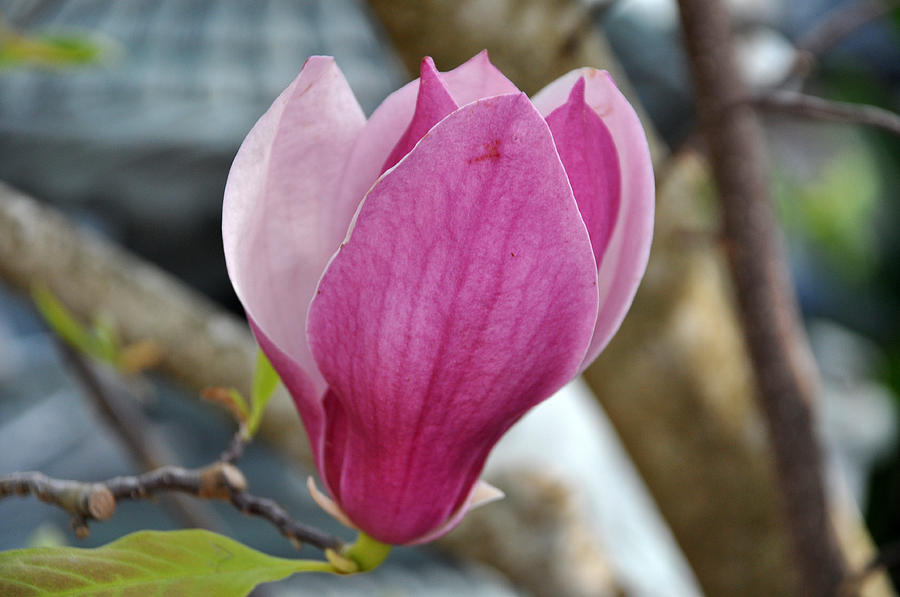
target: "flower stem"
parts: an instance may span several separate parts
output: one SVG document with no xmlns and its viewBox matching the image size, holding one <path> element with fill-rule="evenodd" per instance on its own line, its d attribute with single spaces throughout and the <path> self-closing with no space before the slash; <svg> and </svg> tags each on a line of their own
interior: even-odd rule
<svg viewBox="0 0 900 597">
<path fill-rule="evenodd" d="M 359 571 L 362 572 L 373 570 L 379 566 L 387 557 L 391 550 L 392 546 L 388 544 L 382 543 L 370 537 L 363 532 L 359 532 L 358 538 L 355 542 L 344 549 L 341 555 L 354 561 L 359 567 Z"/>
<path fill-rule="evenodd" d="M 294 571 L 295 573 L 308 572 L 317 572 L 334 573 L 335 571 L 330 562 L 317 560 L 294 560 L 293 563 L 295 566 Z"/>
</svg>

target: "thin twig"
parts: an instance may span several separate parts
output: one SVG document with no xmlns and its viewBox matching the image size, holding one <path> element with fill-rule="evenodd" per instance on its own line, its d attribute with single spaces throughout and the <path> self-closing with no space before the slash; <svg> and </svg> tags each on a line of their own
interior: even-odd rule
<svg viewBox="0 0 900 597">
<path fill-rule="evenodd" d="M 53 479 L 38 472 L 17 472 L 0 477 L 0 499 L 10 496 L 22 496 L 30 494 L 45 502 L 53 504 L 67 511 L 73 518 L 73 526 L 77 536 L 81 538 L 86 537 L 87 531 L 85 521 L 89 519 L 104 520 L 112 516 L 115 509 L 115 498 L 109 488 L 101 483 L 90 483 Z"/>
<path fill-rule="evenodd" d="M 797 49 L 819 57 L 835 46 L 850 35 L 869 23 L 885 16 L 900 5 L 899 0 L 862 0 L 847 2 L 828 13 L 805 34 L 800 37 L 796 43 Z"/>
<path fill-rule="evenodd" d="M 792 67 L 784 78 L 776 87 L 781 87 L 792 81 L 801 81 L 810 75 L 821 57 L 840 42 L 867 24 L 885 16 L 900 5 L 899 0 L 861 0 L 847 2 L 825 15 L 826 16 L 795 42 L 796 54 Z"/>
<path fill-rule="evenodd" d="M 810 118 L 827 120 L 837 122 L 874 126 L 896 135 L 900 135 L 900 115 L 876 106 L 833 101 L 793 91 L 772 91 L 752 98 L 751 102 L 756 108 L 771 112 L 780 112 Z"/>
<path fill-rule="evenodd" d="M 114 514 L 117 502 L 124 500 L 142 500 L 165 493 L 180 492 L 202 499 L 218 499 L 228 501 L 243 513 L 260 517 L 268 521 L 297 546 L 306 543 L 322 550 L 333 549 L 339 552 L 343 544 L 339 538 L 292 519 L 282 507 L 272 500 L 246 493 L 246 479 L 239 469 L 229 463 L 217 461 L 207 466 L 196 469 L 168 466 L 162 467 L 137 476 L 120 476 L 100 482 L 84 482 L 51 478 L 38 472 L 18 472 L 0 476 L 0 499 L 11 496 L 33 495 L 39 499 L 62 508 L 71 514 L 77 536 L 84 537 L 87 533 L 87 523 L 91 520 L 107 520 Z"/>
<path fill-rule="evenodd" d="M 177 465 L 179 460 L 174 452 L 146 419 L 130 397 L 122 395 L 125 390 L 120 380 L 112 379 L 110 375 L 65 342 L 57 338 L 57 345 L 64 361 L 87 396 L 95 406 L 112 431 L 119 437 L 125 447 L 134 457 L 143 470 L 156 469 L 166 464 Z M 213 514 L 201 504 L 191 501 L 180 495 L 173 495 L 171 500 L 167 500 L 165 505 L 184 526 L 221 530 L 221 524 Z"/>
<path fill-rule="evenodd" d="M 62 508 L 71 514 L 76 535 L 84 538 L 88 532 L 87 522 L 91 520 L 106 520 L 113 515 L 118 501 L 144 499 L 163 494 L 187 494 L 202 499 L 217 499 L 229 501 L 243 513 L 260 517 L 268 521 L 299 548 L 304 542 L 322 550 L 333 549 L 339 552 L 343 544 L 339 538 L 294 520 L 283 508 L 271 499 L 251 495 L 245 491 L 247 484 L 244 475 L 234 464 L 242 455 L 249 439 L 242 425 L 217 461 L 201 468 L 189 469 L 174 465 L 158 466 L 140 475 L 115 477 L 99 483 L 54 479 L 37 472 L 21 472 L 0 476 L 0 499 L 14 495 L 31 495 Z M 119 399 L 89 360 L 63 342 L 59 342 L 60 351 L 82 385 L 103 413 L 118 430 L 123 431 L 123 438 L 144 464 L 160 462 L 163 456 L 171 462 L 175 455 L 160 452 L 161 442 L 152 438 L 138 412 Z M 196 508 L 188 508 L 187 513 L 194 512 Z"/>
<path fill-rule="evenodd" d="M 239 430 L 233 436 L 227 448 L 219 457 L 219 461 L 227 463 L 233 463 L 242 457 L 248 441 L 247 435 L 243 426 Z"/>
<path fill-rule="evenodd" d="M 289 539 L 298 547 L 304 542 L 323 550 L 332 549 L 339 553 L 343 548 L 343 542 L 336 537 L 313 527 L 301 523 L 291 518 L 285 509 L 271 499 L 255 496 L 245 492 L 233 492 L 230 497 L 230 502 L 238 509 L 245 514 L 259 516 L 267 520 L 275 526 L 281 534 Z"/>
<path fill-rule="evenodd" d="M 814 365 L 800 325 L 798 309 L 771 205 L 771 193 L 765 169 L 761 127 L 752 108 L 744 99 L 748 94 L 738 72 L 729 16 L 720 0 L 679 0 L 684 38 L 694 80 L 698 111 L 706 138 L 723 218 L 723 228 L 740 318 L 756 380 L 758 398 L 770 432 L 793 548 L 804 596 L 831 597 L 846 575 L 846 566 L 830 524 L 823 479 L 821 453 L 815 439 L 810 408 L 818 382 Z"/>
</svg>

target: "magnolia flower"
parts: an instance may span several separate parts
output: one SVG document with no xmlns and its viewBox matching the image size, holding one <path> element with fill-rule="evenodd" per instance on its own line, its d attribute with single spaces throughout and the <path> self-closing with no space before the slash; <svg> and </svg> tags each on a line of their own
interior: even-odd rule
<svg viewBox="0 0 900 597">
<path fill-rule="evenodd" d="M 330 499 L 311 486 L 314 496 L 337 518 L 386 544 L 410 544 L 432 540 L 454 527 L 469 508 L 499 492 L 477 481 L 490 450 L 511 424 L 582 371 L 604 348 L 626 314 L 646 265 L 651 239 L 654 187 L 647 141 L 634 111 L 605 72 L 586 67 L 566 74 L 529 100 L 481 53 L 453 71 L 439 74 L 430 58 L 423 59 L 420 78 L 390 95 L 367 120 L 333 58 L 314 56 L 250 131 L 235 158 L 224 194 L 223 233 L 228 272 L 258 341 L 294 399 L 309 436 L 318 471 Z"/>
</svg>

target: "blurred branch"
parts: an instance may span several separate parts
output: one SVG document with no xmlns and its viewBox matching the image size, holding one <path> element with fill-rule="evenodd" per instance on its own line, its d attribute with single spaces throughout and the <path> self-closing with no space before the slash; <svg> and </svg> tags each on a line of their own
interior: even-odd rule
<svg viewBox="0 0 900 597">
<path fill-rule="evenodd" d="M 900 0 L 850 0 L 826 14 L 824 18 L 798 39 L 795 44 L 796 54 L 793 66 L 782 81 L 775 87 L 781 87 L 793 80 L 801 80 L 809 76 L 821 56 L 852 34 L 869 23 L 886 16 L 900 5 Z"/>
<path fill-rule="evenodd" d="M 0 182 L 0 279 L 28 294 L 37 285 L 45 288 L 81 321 L 90 321 L 99 313 L 108 314 L 115 324 L 124 345 L 149 341 L 159 348 L 161 354 L 160 371 L 197 393 L 213 385 L 234 388 L 245 396 L 250 394 L 257 346 L 245 322 L 215 304 L 163 270 L 98 236 L 75 226 L 59 212 L 32 199 Z M 293 457 L 311 461 L 308 443 L 292 402 L 285 392 L 280 391 L 267 407 L 260 429 L 260 437 L 274 440 Z"/>
<path fill-rule="evenodd" d="M 321 550 L 332 549 L 340 551 L 344 543 L 338 538 L 293 520 L 282 507 L 272 500 L 246 493 L 246 480 L 242 472 L 232 464 L 217 461 L 202 468 L 190 469 L 173 466 L 165 466 L 137 476 L 120 476 L 100 482 L 83 482 L 50 478 L 38 472 L 19 472 L 0 476 L 0 499 L 11 496 L 33 495 L 42 501 L 58 506 L 73 515 L 73 526 L 78 537 L 83 539 L 88 533 L 87 523 L 91 520 L 104 521 L 114 516 L 117 501 L 151 499 L 162 493 L 180 492 L 202 499 L 226 500 L 243 513 L 263 518 L 272 524 L 298 547 L 304 542 Z"/>
<path fill-rule="evenodd" d="M 709 155 L 722 212 L 729 261 L 741 321 L 754 371 L 759 397 L 773 443 L 792 542 L 805 596 L 830 597 L 845 577 L 846 567 L 830 523 L 822 472 L 822 458 L 814 434 L 810 405 L 814 402 L 817 380 L 813 362 L 806 346 L 791 283 L 770 203 L 770 190 L 764 163 L 761 129 L 751 106 L 739 101 L 745 96 L 744 84 L 738 73 L 727 9 L 717 0 L 679 0 L 684 39 L 693 75 L 699 114 L 709 147 Z"/>
<path fill-rule="evenodd" d="M 159 462 L 174 461 L 174 456 L 166 449 L 163 441 L 151 434 L 137 409 L 130 408 L 98 373 L 93 364 L 65 343 L 59 341 L 60 350 L 80 382 L 104 414 L 121 434 L 126 443 L 144 464 L 157 467 L 138 476 L 119 476 L 100 483 L 52 479 L 38 472 L 14 473 L 0 477 L 0 497 L 31 494 L 44 501 L 62 507 L 73 516 L 73 525 L 77 536 L 84 537 L 88 534 L 87 521 L 92 520 L 106 520 L 113 515 L 117 502 L 124 499 L 147 499 L 162 494 L 181 493 L 204 499 L 226 500 L 243 513 L 261 517 L 273 524 L 285 536 L 298 546 L 304 542 L 319 548 L 340 550 L 342 543 L 338 538 L 293 520 L 282 507 L 272 500 L 247 494 L 245 476 L 233 463 L 242 455 L 248 439 L 242 427 L 235 433 L 228 447 L 217 461 L 199 469 L 189 469 L 172 465 L 160 466 Z M 180 512 L 182 520 L 190 526 L 206 525 L 204 512 L 184 507 Z"/>
<path fill-rule="evenodd" d="M 135 476 L 120 476 L 99 483 L 52 479 L 38 472 L 14 473 L 0 477 L 0 497 L 32 494 L 44 501 L 63 508 L 73 516 L 73 526 L 78 537 L 85 537 L 88 532 L 87 521 L 92 520 L 106 520 L 113 515 L 117 502 L 124 499 L 146 499 L 162 494 L 188 494 L 197 498 L 226 500 L 243 513 L 261 517 L 271 523 L 286 537 L 299 547 L 301 543 L 308 543 L 323 550 L 330 549 L 340 550 L 342 543 L 338 538 L 293 520 L 283 508 L 272 500 L 252 495 L 245 491 L 247 483 L 243 473 L 233 464 L 242 454 L 249 440 L 242 427 L 234 435 L 228 447 L 217 461 L 198 469 L 188 469 L 175 465 L 160 466 L 160 462 L 171 462 L 175 459 L 162 440 L 150 432 L 139 411 L 120 399 L 110 380 L 103 378 L 93 364 L 61 340 L 58 345 L 66 361 L 93 400 L 122 436 L 126 443 L 142 462 L 154 470 Z M 179 509 L 181 517 L 189 526 L 206 525 L 208 517 L 201 511 L 188 507 Z"/>
<path fill-rule="evenodd" d="M 99 312 L 111 314 L 125 343 L 146 340 L 154 341 L 162 351 L 161 370 L 196 391 L 213 384 L 234 387 L 245 393 L 249 390 L 255 345 L 245 324 L 158 268 L 98 237 L 75 228 L 58 212 L 36 202 L 0 183 L 0 278 L 28 293 L 35 284 L 42 284 L 83 321 L 89 321 Z"/>
<path fill-rule="evenodd" d="M 869 105 L 833 101 L 797 92 L 776 90 L 753 97 L 750 101 L 754 107 L 763 111 L 790 114 L 808 118 L 827 120 L 836 122 L 867 125 L 876 127 L 896 135 L 900 135 L 900 116 L 888 110 Z"/>
<path fill-rule="evenodd" d="M 110 428 L 121 440 L 130 453 L 146 471 L 165 465 L 177 464 L 176 455 L 150 425 L 137 407 L 119 391 L 122 385 L 121 380 L 113 380 L 104 375 L 100 365 L 92 362 L 57 337 L 57 345 L 64 360 L 84 390 L 84 394 L 90 399 Z M 218 521 L 205 509 L 179 495 L 173 495 L 166 505 L 184 526 L 219 530 Z"/>
<path fill-rule="evenodd" d="M 869 23 L 886 16 L 893 10 L 900 7 L 898 0 L 851 0 L 831 11 L 805 34 L 799 38 L 796 44 L 798 50 L 814 56 L 820 56 L 832 48 L 847 37 Z"/>
</svg>

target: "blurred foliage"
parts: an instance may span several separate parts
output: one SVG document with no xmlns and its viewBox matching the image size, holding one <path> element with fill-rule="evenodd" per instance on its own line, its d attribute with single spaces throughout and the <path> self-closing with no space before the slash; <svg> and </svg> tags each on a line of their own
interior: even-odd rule
<svg viewBox="0 0 900 597">
<path fill-rule="evenodd" d="M 871 276 L 877 262 L 877 248 L 873 234 L 873 220 L 883 191 L 879 170 L 871 151 L 863 143 L 847 143 L 830 157 L 813 179 L 802 179 L 785 172 L 778 177 L 775 188 L 780 216 L 789 234 L 801 237 L 816 248 L 821 257 L 839 276 L 853 282 L 859 282 Z"/>
<path fill-rule="evenodd" d="M 219 405 L 228 410 L 239 424 L 243 438 L 248 441 L 252 439 L 258 430 L 266 406 L 273 395 L 280 378 L 261 349 L 257 349 L 257 355 L 249 401 L 236 388 L 220 387 L 212 387 L 204 389 L 201 395 L 204 399 Z"/>
<path fill-rule="evenodd" d="M 40 285 L 35 285 L 32 289 L 32 298 L 36 307 L 50 328 L 74 349 L 85 355 L 118 368 L 119 341 L 108 317 L 99 314 L 92 329 L 88 329 L 78 321 L 56 296 L 45 287 Z"/>
<path fill-rule="evenodd" d="M 0 69 L 18 67 L 45 67 L 56 68 L 89 64 L 96 62 L 104 55 L 104 46 L 85 34 L 69 33 L 71 34 L 59 33 L 36 35 L 26 35 L 8 27 L 0 18 Z"/>
<path fill-rule="evenodd" d="M 159 346 L 152 341 L 144 340 L 125 345 L 121 344 L 115 323 L 107 314 L 97 313 L 91 327 L 87 327 L 77 320 L 55 295 L 42 285 L 37 284 L 32 287 L 32 298 L 36 307 L 47 324 L 60 338 L 80 353 L 109 365 L 127 375 L 132 375 L 155 366 L 160 362 L 162 355 Z"/>
</svg>

